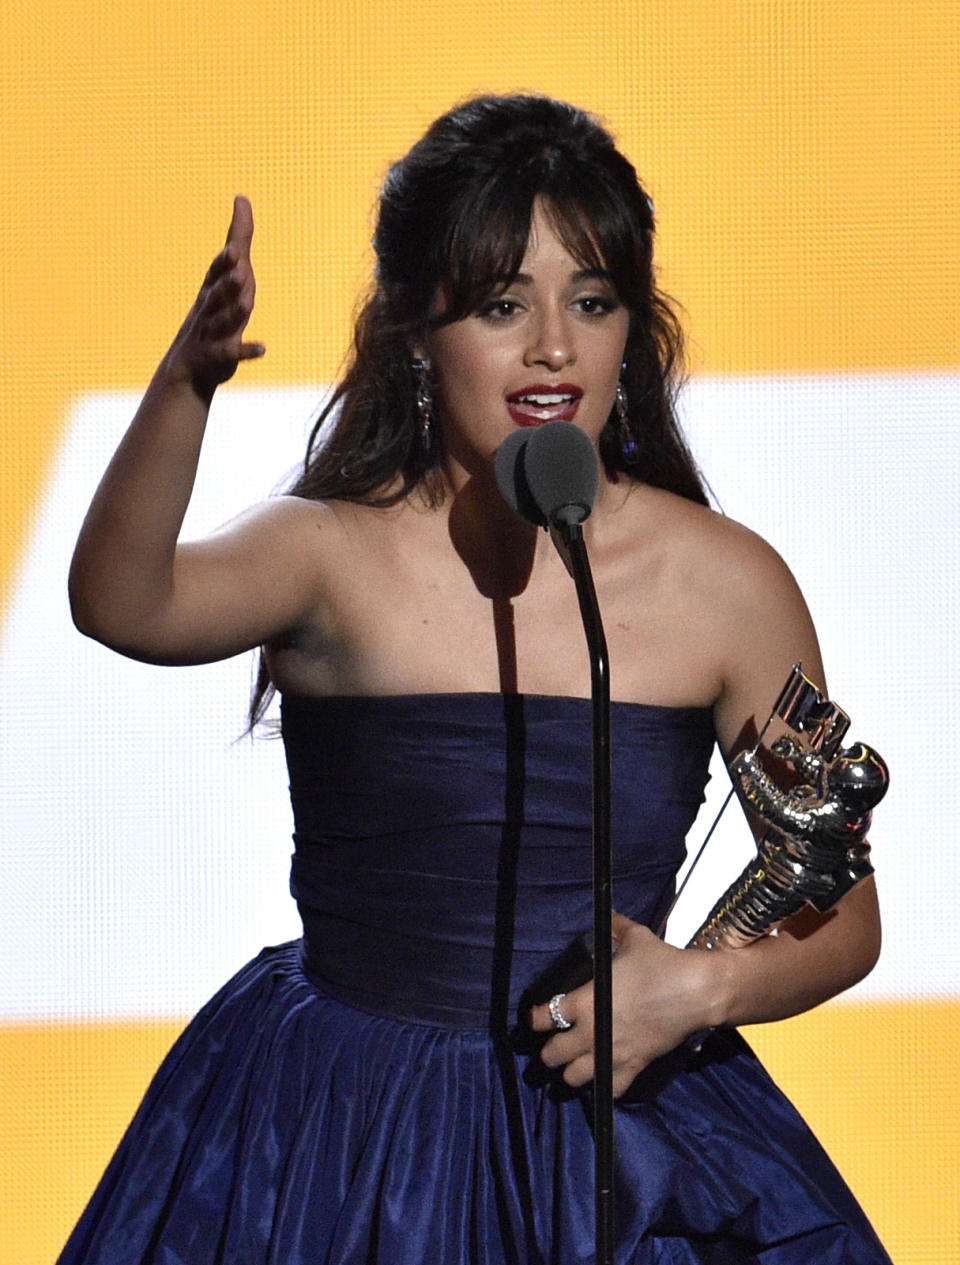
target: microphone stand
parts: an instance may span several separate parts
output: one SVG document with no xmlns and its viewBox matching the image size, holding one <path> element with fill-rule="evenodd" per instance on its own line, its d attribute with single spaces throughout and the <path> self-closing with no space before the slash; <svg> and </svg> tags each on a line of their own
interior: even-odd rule
<svg viewBox="0 0 960 1265">
<path fill-rule="evenodd" d="M 581 524 L 563 509 L 556 513 L 550 530 L 552 540 L 575 583 L 590 659 L 592 710 L 593 876 L 594 906 L 594 1034 L 595 1064 L 593 1093 L 595 1168 L 596 1265 L 614 1265 L 614 1129 L 612 1047 L 612 945 L 611 934 L 612 900 L 610 692 L 608 651 Z"/>
</svg>

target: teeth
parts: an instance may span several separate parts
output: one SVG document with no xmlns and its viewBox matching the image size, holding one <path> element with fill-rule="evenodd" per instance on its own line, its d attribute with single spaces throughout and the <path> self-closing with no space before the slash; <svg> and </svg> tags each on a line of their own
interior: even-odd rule
<svg viewBox="0 0 960 1265">
<path fill-rule="evenodd" d="M 574 397 L 564 394 L 545 394 L 541 395 L 526 395 L 519 397 L 519 402 L 531 404 L 537 407 L 548 407 L 571 402 Z"/>
</svg>

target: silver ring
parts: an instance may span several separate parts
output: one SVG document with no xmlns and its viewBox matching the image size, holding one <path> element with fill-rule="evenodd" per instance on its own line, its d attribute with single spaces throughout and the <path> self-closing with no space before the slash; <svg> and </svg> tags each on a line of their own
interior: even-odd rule
<svg viewBox="0 0 960 1265">
<path fill-rule="evenodd" d="M 574 1026 L 572 1022 L 566 1019 L 560 1008 L 560 1004 L 566 995 L 565 993 L 558 993 L 551 998 L 548 1003 L 548 1009 L 554 1028 L 558 1031 L 565 1031 L 570 1029 Z"/>
</svg>

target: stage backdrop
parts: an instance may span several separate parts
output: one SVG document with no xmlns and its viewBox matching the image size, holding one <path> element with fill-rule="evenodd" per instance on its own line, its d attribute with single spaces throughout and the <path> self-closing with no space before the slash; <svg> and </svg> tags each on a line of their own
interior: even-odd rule
<svg viewBox="0 0 960 1265">
<path fill-rule="evenodd" d="M 286 889 L 290 824 L 279 744 L 241 738 L 251 662 L 173 671 L 128 663 L 74 634 L 66 607 L 65 578 L 72 541 L 98 475 L 223 236 L 235 191 L 250 195 L 257 218 L 258 307 L 250 330 L 270 351 L 218 397 L 189 530 L 200 533 L 273 489 L 297 458 L 310 417 L 341 364 L 356 296 L 368 271 L 371 210 L 384 169 L 442 108 L 476 91 L 530 90 L 563 96 L 604 115 L 656 198 L 663 281 L 686 305 L 696 371 L 684 408 L 694 445 L 723 509 L 769 536 L 797 572 L 819 626 L 833 694 L 892 765 L 893 785 L 873 835 L 887 935 L 879 969 L 848 998 L 750 1036 L 845 1171 L 900 1265 L 943 1265 L 960 1249 L 960 1151 L 955 1043 L 960 1020 L 960 952 L 957 947 L 956 752 L 960 301 L 960 31 L 954 1 L 610 0 L 595 4 L 522 1 L 145 0 L 133 7 L 80 0 L 6 0 L 0 20 L 3 185 L 0 191 L 0 442 L 4 458 L 0 556 L 0 651 L 3 883 L 0 887 L 1 1259 L 25 1265 L 53 1260 L 159 1059 L 190 1012 L 263 944 L 297 934 Z M 670 930 L 679 942 L 747 857 L 745 829 L 729 821 Z"/>
</svg>

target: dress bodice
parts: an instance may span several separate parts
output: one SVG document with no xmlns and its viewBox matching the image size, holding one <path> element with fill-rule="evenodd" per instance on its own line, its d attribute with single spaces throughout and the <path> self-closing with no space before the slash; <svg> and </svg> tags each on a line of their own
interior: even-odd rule
<svg viewBox="0 0 960 1265">
<path fill-rule="evenodd" d="M 453 1027 L 504 1029 L 514 1021 L 520 994 L 592 923 L 591 703 L 586 699 L 486 694 L 284 698 L 281 713 L 296 828 L 291 887 L 304 919 L 305 966 L 325 992 L 354 1006 L 392 1017 Z M 714 731 L 707 709 L 613 703 L 611 719 L 611 757 L 614 905 L 643 924 L 656 925 L 672 897 L 685 836 L 702 801 Z"/>
<path fill-rule="evenodd" d="M 297 828 L 292 885 L 304 917 L 305 939 L 267 949 L 230 979 L 185 1030 L 159 1070 L 59 1265 L 129 1265 L 150 1262 L 359 1265 L 516 1265 L 580 1265 L 595 1258 L 594 1146 L 589 1095 L 563 1089 L 537 1058 L 529 1032 L 511 1033 L 521 991 L 592 921 L 591 706 L 584 700 L 486 695 L 283 700 L 283 723 Z M 717 1031 L 698 1052 L 659 1060 L 615 1111 L 617 1265 L 833 1262 L 891 1265 L 861 1209 L 804 1123 L 736 1032 Z M 670 898 L 686 832 L 701 799 L 713 734 L 707 711 L 615 704 L 612 710 L 614 900 L 619 910 L 655 923 Z"/>
</svg>

